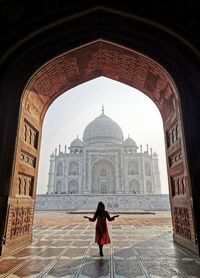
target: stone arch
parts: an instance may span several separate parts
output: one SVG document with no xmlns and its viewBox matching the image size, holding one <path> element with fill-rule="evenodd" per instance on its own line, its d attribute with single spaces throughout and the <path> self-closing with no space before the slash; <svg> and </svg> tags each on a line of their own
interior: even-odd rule
<svg viewBox="0 0 200 278">
<path fill-rule="evenodd" d="M 137 161 L 130 161 L 128 164 L 128 175 L 138 175 L 139 173 L 139 166 Z"/>
<path fill-rule="evenodd" d="M 151 170 L 150 163 L 149 162 L 145 162 L 144 167 L 145 165 L 145 175 L 150 176 L 151 176 Z"/>
<path fill-rule="evenodd" d="M 61 194 L 62 192 L 62 184 L 60 180 L 59 179 L 56 183 L 56 189 L 55 193 L 57 194 Z"/>
<path fill-rule="evenodd" d="M 172 78 L 164 68 L 159 64 L 141 53 L 120 45 L 106 40 L 98 39 L 87 44 L 68 51 L 48 61 L 35 72 L 29 80 L 24 89 L 21 104 L 18 130 L 16 144 L 15 159 L 12 174 L 12 181 L 10 193 L 12 197 L 9 202 L 10 210 L 7 216 L 8 222 L 4 231 L 7 236 L 5 251 L 12 247 L 12 237 L 9 236 L 12 229 L 11 215 L 17 207 L 19 197 L 17 183 L 20 174 L 22 180 L 27 177 L 32 178 L 33 193 L 30 199 L 25 203 L 20 199 L 20 201 L 29 212 L 32 218 L 34 207 L 41 136 L 43 118 L 48 108 L 55 98 L 67 90 L 84 82 L 100 76 L 104 76 L 116 80 L 133 87 L 141 91 L 153 100 L 159 109 L 163 119 L 165 138 L 167 143 L 166 150 L 169 172 L 168 172 L 170 184 L 169 187 L 172 210 L 172 215 L 174 236 L 174 240 L 196 252 L 197 248 L 193 216 L 192 196 L 188 168 L 182 123 L 181 108 L 177 89 Z M 180 180 L 184 180 L 184 194 L 179 190 L 175 190 L 177 174 Z M 24 152 L 28 156 L 36 163 L 30 165 L 26 165 L 26 161 L 20 160 Z M 18 240 L 22 243 L 23 237 L 27 240 L 32 238 L 30 230 L 28 232 L 15 239 L 16 245 Z M 190 221 L 185 221 L 180 216 L 183 209 L 184 215 Z M 175 163 L 175 157 L 178 153 L 182 154 L 177 159 Z M 185 229 L 178 229 L 181 225 Z"/>
<path fill-rule="evenodd" d="M 77 181 L 75 180 L 71 180 L 70 182 L 69 180 L 68 187 L 68 193 L 70 194 L 74 194 L 78 193 L 78 190 L 79 186 Z"/>
<path fill-rule="evenodd" d="M 102 168 L 100 172 L 100 177 L 106 177 L 107 176 L 107 172 L 106 169 Z"/>
<path fill-rule="evenodd" d="M 151 181 L 147 181 L 146 184 L 146 193 L 148 194 L 152 194 L 153 192 L 152 184 Z"/>
<path fill-rule="evenodd" d="M 79 175 L 79 163 L 75 161 L 71 161 L 73 162 L 70 162 L 69 167 L 69 175 Z"/>
<path fill-rule="evenodd" d="M 56 177 L 57 176 L 63 176 L 63 166 L 62 162 L 59 162 L 57 165 Z"/>
<path fill-rule="evenodd" d="M 115 191 L 115 180 L 116 182 L 115 175 L 115 170 L 114 166 L 110 161 L 105 159 L 102 159 L 95 162 L 92 167 L 91 174 L 92 179 L 91 184 L 91 188 L 93 193 L 114 193 Z"/>
<path fill-rule="evenodd" d="M 129 186 L 129 192 L 132 193 L 137 194 L 141 193 L 140 186 L 140 184 L 138 180 L 136 180 L 134 179 L 130 181 Z"/>
</svg>

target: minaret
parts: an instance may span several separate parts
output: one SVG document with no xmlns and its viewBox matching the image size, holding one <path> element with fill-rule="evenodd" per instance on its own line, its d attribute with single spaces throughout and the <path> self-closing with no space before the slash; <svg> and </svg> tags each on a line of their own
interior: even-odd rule
<svg viewBox="0 0 200 278">
<path fill-rule="evenodd" d="M 47 188 L 48 186 L 48 192 L 46 193 L 50 194 L 54 193 L 53 186 L 54 188 L 54 178 L 55 162 L 55 157 L 53 153 L 52 153 L 50 157 L 50 163 L 49 172 L 48 183 Z"/>
<path fill-rule="evenodd" d="M 144 187 L 145 189 L 144 184 L 144 167 L 143 152 L 143 147 L 144 146 L 140 145 L 140 162 L 141 160 L 140 164 L 141 180 L 140 192 L 143 194 L 144 194 Z"/>
<path fill-rule="evenodd" d="M 102 115 L 104 115 L 104 105 L 102 105 Z"/>
<path fill-rule="evenodd" d="M 153 170 L 154 180 L 155 194 L 161 194 L 161 187 L 160 174 L 158 162 L 158 155 L 154 152 L 152 157 L 153 159 Z"/>
<path fill-rule="evenodd" d="M 147 154 L 149 154 L 149 148 L 148 143 L 146 146 L 147 150 Z"/>
</svg>

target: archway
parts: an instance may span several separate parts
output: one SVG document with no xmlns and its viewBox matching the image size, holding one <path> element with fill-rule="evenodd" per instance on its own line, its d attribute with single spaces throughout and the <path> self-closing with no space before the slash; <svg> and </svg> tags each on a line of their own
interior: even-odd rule
<svg viewBox="0 0 200 278">
<path fill-rule="evenodd" d="M 136 161 L 131 161 L 130 163 L 129 161 L 128 167 L 128 171 L 129 175 L 137 175 L 139 173 L 139 169 L 138 164 Z"/>
<path fill-rule="evenodd" d="M 114 165 L 109 161 L 105 159 L 98 159 L 100 160 L 94 162 L 92 166 L 92 172 L 91 174 L 92 178 L 91 182 L 92 190 L 90 190 L 94 193 L 99 193 L 97 192 L 104 193 L 115 193 L 115 186 L 116 182 Z"/>
<path fill-rule="evenodd" d="M 69 166 L 69 170 L 68 174 L 71 176 L 72 175 L 77 175 L 79 172 L 79 166 L 77 162 L 73 161 L 71 162 L 70 162 Z"/>
<path fill-rule="evenodd" d="M 140 190 L 140 186 L 139 181 L 138 181 L 134 179 L 130 181 L 129 186 L 129 191 L 135 194 L 141 193 Z"/>
<path fill-rule="evenodd" d="M 68 188 L 68 192 L 69 194 L 73 194 L 78 193 L 78 182 L 75 180 L 71 180 L 70 182 L 69 180 Z"/>
<path fill-rule="evenodd" d="M 57 180 L 56 187 L 56 194 L 61 194 L 62 190 L 62 185 L 60 179 L 58 182 Z"/>
<path fill-rule="evenodd" d="M 153 190 L 152 189 L 152 185 L 151 181 L 147 181 L 146 184 L 146 190 L 147 194 L 152 194 Z"/>
<path fill-rule="evenodd" d="M 81 47 L 65 53 L 48 62 L 37 71 L 32 77 L 25 88 L 21 103 L 15 159 L 9 203 L 9 208 L 5 230 L 6 237 L 3 247 L 3 252 L 5 253 L 18 247 L 28 243 L 32 238 L 31 231 L 34 209 L 37 176 L 42 124 L 45 113 L 54 99 L 67 90 L 81 83 L 99 76 L 104 76 L 121 82 L 140 90 L 152 99 L 159 109 L 163 119 L 166 144 L 166 148 L 170 186 L 169 190 L 172 213 L 172 218 L 174 230 L 174 240 L 191 250 L 197 253 L 197 244 L 195 238 L 195 232 L 193 219 L 192 200 L 191 189 L 186 156 L 182 124 L 181 111 L 180 103 L 176 87 L 172 79 L 169 75 L 159 64 L 145 56 L 137 52 L 119 45 L 103 40 L 97 40 Z M 14 225 L 17 221 L 15 211 L 20 209 L 26 212 L 29 229 L 20 233 L 15 238 L 11 232 L 18 227 Z M 20 181 L 30 179 L 31 190 L 19 191 Z M 180 184 L 179 180 L 182 181 L 180 190 Z"/>
</svg>

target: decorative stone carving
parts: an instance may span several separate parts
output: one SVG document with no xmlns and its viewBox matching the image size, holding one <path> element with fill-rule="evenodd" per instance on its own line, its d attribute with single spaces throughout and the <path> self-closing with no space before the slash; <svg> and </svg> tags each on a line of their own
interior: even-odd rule
<svg viewBox="0 0 200 278">
<path fill-rule="evenodd" d="M 170 155 L 168 159 L 169 161 L 169 166 L 171 167 L 175 165 L 181 161 L 182 161 L 182 151 L 178 151 L 178 152 L 171 156 Z"/>
<path fill-rule="evenodd" d="M 158 74 L 157 73 L 153 73 L 149 68 L 144 85 L 145 88 L 150 91 L 154 91 L 157 85 L 159 78 L 160 78 Z"/>
<path fill-rule="evenodd" d="M 179 139 L 179 129 L 177 121 L 167 132 L 167 146 L 168 148 L 175 144 Z"/>
<path fill-rule="evenodd" d="M 38 148 L 38 134 L 39 134 L 38 130 L 37 130 L 25 119 L 24 118 L 24 122 L 23 137 L 24 141 L 36 149 Z"/>
<path fill-rule="evenodd" d="M 163 68 L 150 59 L 136 52 L 114 45 L 102 40 L 100 40 L 90 44 L 83 48 L 75 50 L 69 53 L 65 53 L 46 64 L 35 74 L 33 79 L 29 83 L 27 87 L 27 92 L 37 93 L 42 101 L 45 103 L 48 99 L 53 97 L 80 83 L 80 79 L 85 80 L 103 75 L 122 82 L 132 85 L 136 88 L 144 92 L 159 104 L 165 117 L 169 118 L 175 111 L 176 90 Z M 38 118 L 38 112 L 41 108 L 29 105 L 29 109 L 34 116 Z"/>
<path fill-rule="evenodd" d="M 91 154 L 91 163 L 92 165 L 98 161 L 103 160 L 101 159 L 105 159 L 113 163 L 115 163 L 116 159 L 115 161 L 115 155 L 113 155 L 109 154 L 111 155 L 105 154 L 106 155 L 102 154 Z"/>
<path fill-rule="evenodd" d="M 27 164 L 32 167 L 35 168 L 36 164 L 36 157 L 35 157 L 32 155 L 23 150 L 21 150 L 20 159 L 20 161 L 26 164 Z"/>
<path fill-rule="evenodd" d="M 182 174 L 180 175 L 176 175 L 178 176 L 171 177 L 171 181 L 172 193 L 172 197 L 174 197 L 176 195 L 184 195 L 185 193 L 185 182 L 184 175 Z"/>
<path fill-rule="evenodd" d="M 163 116 L 164 116 L 166 120 L 167 118 L 169 121 L 169 117 L 171 120 L 172 118 L 176 112 L 176 100 L 174 91 L 172 87 L 169 83 L 166 83 L 165 87 L 164 88 L 160 90 L 159 97 L 159 102 L 162 106 L 163 110 Z"/>
<path fill-rule="evenodd" d="M 190 226 L 189 213 L 188 208 L 184 208 L 174 207 L 174 213 L 175 229 L 175 233 L 187 239 L 191 240 L 191 231 Z"/>
<path fill-rule="evenodd" d="M 30 233 L 31 232 L 32 218 L 31 208 L 30 207 L 26 208 L 22 207 L 16 207 L 15 209 L 14 207 L 10 213 L 11 217 L 10 237 L 10 239 L 17 237 L 26 233 Z"/>
<path fill-rule="evenodd" d="M 20 173 L 18 176 L 17 190 L 16 194 L 20 195 L 24 195 L 28 196 L 33 197 L 33 191 L 34 181 L 34 177 L 32 176 L 30 176 Z"/>
<path fill-rule="evenodd" d="M 25 112 L 28 112 L 31 117 L 38 122 L 40 121 L 40 119 L 41 113 L 44 107 L 44 103 L 43 102 L 40 98 L 35 92 L 26 90 L 28 91 L 27 92 L 25 104 Z"/>
</svg>

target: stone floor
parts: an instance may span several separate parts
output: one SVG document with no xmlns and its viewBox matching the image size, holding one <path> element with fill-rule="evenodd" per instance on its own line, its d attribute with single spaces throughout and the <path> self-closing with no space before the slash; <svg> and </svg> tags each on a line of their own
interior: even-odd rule
<svg viewBox="0 0 200 278">
<path fill-rule="evenodd" d="M 104 246 L 104 258 L 98 257 L 98 249 L 94 241 L 94 235 L 95 223 L 91 223 L 80 214 L 67 214 L 63 212 L 36 212 L 34 221 L 33 240 L 32 244 L 11 256 L 0 259 L 0 277 L 11 277 L 15 278 L 22 277 L 30 278 L 35 277 L 47 277 L 51 278 L 58 277 L 100 278 L 111 277 L 121 278 L 126 277 L 185 277 L 189 278 L 200 277 L 200 262 L 199 258 L 190 254 L 179 246 L 174 245 L 172 239 L 170 212 L 157 212 L 155 214 L 136 214 L 122 215 L 113 222 L 108 222 L 110 236 L 112 240 L 110 245 Z"/>
</svg>

